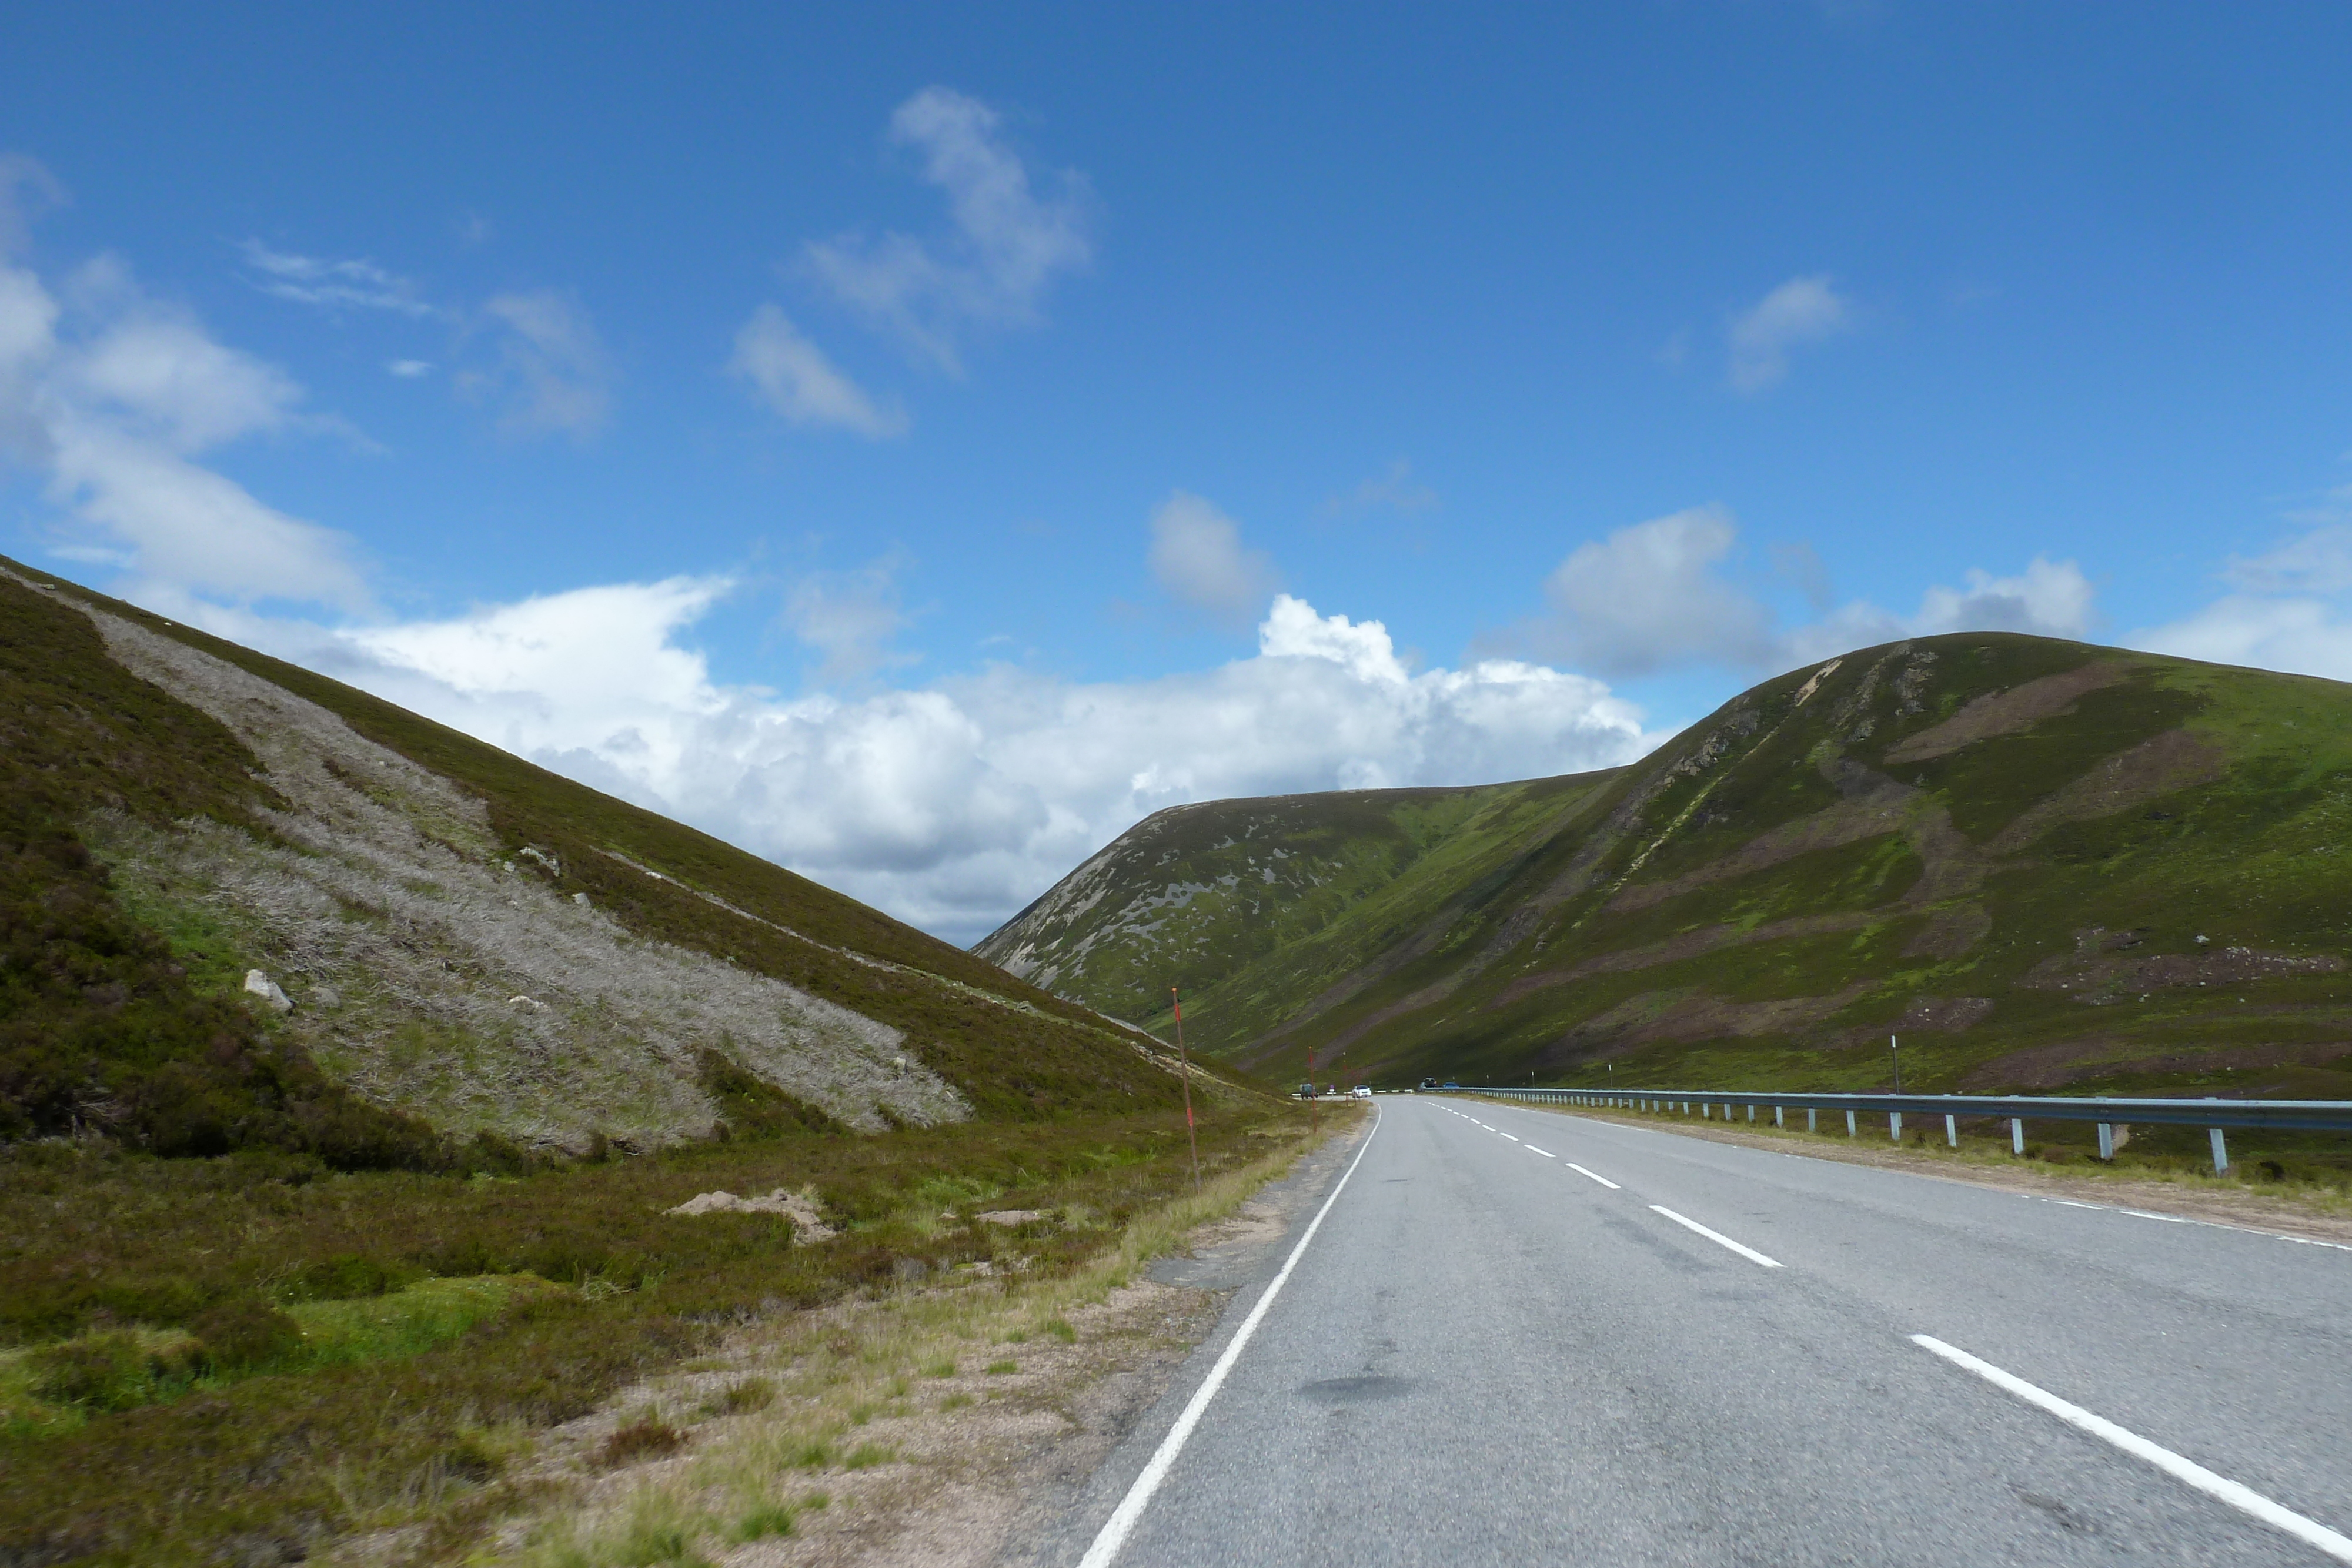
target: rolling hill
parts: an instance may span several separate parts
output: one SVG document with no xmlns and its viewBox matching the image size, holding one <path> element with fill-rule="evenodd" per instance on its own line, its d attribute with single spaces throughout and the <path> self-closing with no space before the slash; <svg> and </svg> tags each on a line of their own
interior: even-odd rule
<svg viewBox="0 0 2352 1568">
<path fill-rule="evenodd" d="M 1017 974 L 1139 1023 L 1162 1022 L 1168 984 L 1186 987 L 1186 1023 L 1200 1048 L 1267 1074 L 1328 1073 L 1394 1084 L 1431 1074 L 1474 1082 L 1862 1089 L 1886 1082 L 1889 1034 L 1901 1035 L 1906 1088 L 2352 1095 L 2352 685 L 2029 637 L 1964 633 L 1864 649 L 1758 685 L 1633 768 L 1467 789 L 1361 792 L 1211 803 L 1160 812 L 1110 845 L 975 949 Z"/>
<path fill-rule="evenodd" d="M 644 1149 L 709 1137 L 746 1118 L 793 1116 L 857 1129 L 1164 1107 L 1179 1092 L 1158 1042 L 751 854 L 581 786 L 329 679 L 0 561 L 0 893 L 6 964 L 0 984 L 0 1139 L 104 1131 L 156 1153 L 215 1154 L 257 1143 L 306 1150 L 345 1168 L 416 1163 L 446 1140 L 491 1139 L 528 1150 Z"/>
</svg>

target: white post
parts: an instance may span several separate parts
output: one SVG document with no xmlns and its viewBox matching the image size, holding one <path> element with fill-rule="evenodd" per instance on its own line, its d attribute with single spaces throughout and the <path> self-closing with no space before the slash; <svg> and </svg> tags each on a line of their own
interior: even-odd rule
<svg viewBox="0 0 2352 1568">
<path fill-rule="evenodd" d="M 1748 1122 L 1752 1124 L 1756 1120 L 1756 1107 L 1752 1103 L 1747 1106 L 1747 1115 Z"/>
<path fill-rule="evenodd" d="M 1945 1118 L 1948 1146 L 1957 1148 L 1957 1137 L 1956 1116 L 1948 1113 Z"/>
<path fill-rule="evenodd" d="M 1901 1138 L 1902 1120 L 1902 1112 L 1890 1112 L 1890 1139 L 1899 1143 Z"/>
<path fill-rule="evenodd" d="M 1711 1119 L 1711 1103 L 1702 1103 L 1702 1119 Z"/>
<path fill-rule="evenodd" d="M 1776 1105 L 1774 1109 L 1774 1124 L 1778 1129 L 1785 1126 L 1782 1107 Z"/>
<path fill-rule="evenodd" d="M 1814 1133 L 1818 1131 L 1817 1121 L 1818 1109 L 1809 1109 L 1807 1113 L 1808 1122 L 1808 1133 Z"/>
<path fill-rule="evenodd" d="M 2012 1136 L 2012 1151 L 2015 1155 L 2023 1156 L 2025 1149 L 2022 1118 L 2011 1118 Z"/>
<path fill-rule="evenodd" d="M 2229 1165 L 2224 1132 L 2220 1126 L 2210 1129 L 2212 1165 L 2216 1175 L 2226 1174 Z"/>
<path fill-rule="evenodd" d="M 1845 1113 L 1848 1134 L 1851 1138 L 1858 1135 L 1855 1111 L 1849 1110 Z"/>
<path fill-rule="evenodd" d="M 2100 1122 L 2096 1126 L 2098 1157 L 2103 1161 L 2111 1161 L 2114 1155 L 2113 1124 Z"/>
</svg>

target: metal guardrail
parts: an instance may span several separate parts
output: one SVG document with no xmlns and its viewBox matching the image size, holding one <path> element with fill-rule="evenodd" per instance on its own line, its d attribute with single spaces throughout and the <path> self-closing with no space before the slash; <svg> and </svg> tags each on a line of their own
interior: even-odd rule
<svg viewBox="0 0 2352 1568">
<path fill-rule="evenodd" d="M 2113 1158 L 2116 1128 L 2154 1124 L 2199 1126 L 2209 1130 L 2215 1171 L 2228 1170 L 2225 1128 L 2352 1132 L 2352 1102 L 2198 1099 L 2025 1097 L 1949 1095 L 1751 1093 L 1655 1090 L 1605 1091 L 1465 1086 L 1438 1091 L 1530 1103 L 1698 1115 L 1710 1120 L 1717 1106 L 1728 1123 L 1735 1108 L 1745 1107 L 1752 1124 L 1759 1109 L 1771 1109 L 1775 1126 L 1784 1126 L 1786 1111 L 1805 1110 L 1809 1131 L 1817 1131 L 1821 1111 L 1845 1112 L 1848 1136 L 1858 1135 L 1857 1117 L 1864 1113 L 1886 1115 L 1891 1138 L 1900 1140 L 1904 1113 L 1942 1114 L 1949 1145 L 1958 1145 L 1958 1121 L 1963 1117 L 2007 1120 L 2011 1123 L 2013 1152 L 2023 1153 L 2025 1120 L 2090 1122 L 2097 1126 L 2100 1158 Z"/>
</svg>

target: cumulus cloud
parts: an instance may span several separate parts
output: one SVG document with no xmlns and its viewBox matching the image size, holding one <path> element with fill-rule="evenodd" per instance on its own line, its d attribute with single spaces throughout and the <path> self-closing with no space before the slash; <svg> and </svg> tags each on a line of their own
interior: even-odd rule
<svg viewBox="0 0 2352 1568">
<path fill-rule="evenodd" d="M 896 580 L 907 561 L 895 552 L 853 572 L 815 574 L 798 582 L 787 595 L 782 621 L 800 642 L 824 654 L 814 678 L 822 685 L 858 682 L 886 668 L 901 667 L 919 662 L 919 656 L 891 647 L 892 641 L 913 622 L 903 608 Z"/>
<path fill-rule="evenodd" d="M 940 86 L 919 91 L 894 111 L 888 139 L 919 154 L 922 177 L 947 195 L 952 234 L 936 244 L 893 232 L 874 240 L 855 233 L 805 246 L 803 267 L 827 291 L 945 371 L 961 373 L 958 340 L 970 327 L 1023 325 L 1035 320 L 1042 298 L 1057 275 L 1083 268 L 1091 260 L 1087 182 L 1075 172 L 1063 172 L 1039 194 L 1024 164 L 1002 136 L 1002 118 L 985 103 Z"/>
<path fill-rule="evenodd" d="M 1823 340 L 1848 329 L 1853 324 L 1852 301 L 1835 291 L 1827 274 L 1790 278 L 1771 290 L 1759 302 L 1733 319 L 1728 335 L 1728 381 L 1741 393 L 1756 393 L 1780 382 L 1788 374 L 1790 351 L 1794 348 Z"/>
<path fill-rule="evenodd" d="M 897 404 L 879 405 L 844 373 L 772 303 L 761 303 L 738 332 L 729 371 L 751 382 L 761 398 L 777 413 L 792 423 L 836 426 L 876 440 L 903 434 L 909 425 L 906 413 Z"/>
<path fill-rule="evenodd" d="M 459 383 L 470 395 L 496 399 L 503 404 L 499 427 L 513 436 L 561 433 L 581 441 L 598 433 L 608 423 L 617 373 L 592 321 L 577 300 L 554 289 L 498 295 L 485 303 L 483 319 L 497 334 L 497 370 L 468 372 Z"/>
<path fill-rule="evenodd" d="M 1734 548 L 1738 530 L 1729 511 L 1706 505 L 1637 524 L 1575 549 L 1546 580 L 1545 592 L 1553 614 L 1535 630 L 1539 647 L 1568 664 L 1619 677 L 1647 674 L 1675 664 L 1697 662 L 1753 665 L 1771 663 L 1775 651 L 1769 610 L 1751 594 L 1722 578 L 1717 568 Z"/>
<path fill-rule="evenodd" d="M 2301 534 L 2259 557 L 2230 557 L 2218 575 L 2232 591 L 2173 622 L 2137 632 L 2128 641 L 2135 647 L 2192 658 L 2352 680 L 2352 523 L 2341 515 L 2352 503 L 2352 486 L 2332 493 L 2329 507 L 2292 515 L 2310 526 Z"/>
<path fill-rule="evenodd" d="M 1180 490 L 1158 509 L 1152 519 L 1149 563 L 1156 580 L 1175 600 L 1225 624 L 1246 625 L 1259 612 L 1278 581 L 1270 557 L 1243 546 L 1236 524 L 1206 499 Z"/>
<path fill-rule="evenodd" d="M 388 373 L 399 379 L 420 379 L 430 374 L 436 367 L 429 361 L 412 359 L 400 359 L 388 361 L 385 368 Z"/>
<path fill-rule="evenodd" d="M 1504 640 L 1543 657 L 1612 678 L 1632 678 L 1698 664 L 1770 672 L 1887 640 L 1964 631 L 2009 631 L 2081 639 L 2095 624 L 2095 589 L 2076 563 L 2035 557 L 2017 577 L 1996 577 L 1978 568 L 1966 571 L 1961 587 L 1930 586 L 1911 615 L 1897 614 L 1862 600 L 1832 608 L 1829 578 L 1814 552 L 1803 545 L 1775 547 L 1775 570 L 1803 591 L 1814 618 L 1785 628 L 1765 599 L 1725 570 L 1738 549 L 1738 523 L 1728 509 L 1710 504 L 1641 523 L 1576 549 L 1545 581 L 1549 613 L 1522 624 Z"/>
<path fill-rule="evenodd" d="M 252 435 L 331 425 L 301 413 L 302 390 L 278 368 L 215 341 L 188 311 L 150 298 L 121 261 L 103 257 L 77 270 L 55 291 L 29 267 L 0 263 L 0 451 L 43 476 L 47 498 L 60 512 L 59 549 L 149 580 L 242 601 L 278 597 L 361 609 L 370 598 L 344 536 L 269 507 L 229 477 L 194 460 L 213 449 Z"/>
<path fill-rule="evenodd" d="M 247 239 L 241 246 L 255 287 L 272 297 L 325 308 L 383 310 L 419 319 L 441 314 L 436 308 L 417 298 L 414 285 L 366 259 L 329 259 L 276 251 L 256 239 Z"/>
<path fill-rule="evenodd" d="M 702 578 L 551 594 L 441 622 L 338 632 L 220 620 L 224 633 L 275 643 L 281 651 L 496 744 L 685 820 L 958 941 L 975 940 L 1145 813 L 1186 800 L 1323 789 L 1461 783 L 1566 772 L 1632 760 L 1652 744 L 1635 710 L 1592 679 L 1507 659 L 1413 674 L 1381 623 L 1325 615 L 1287 594 L 1274 600 L 1254 655 L 1212 670 L 1131 683 L 1074 683 L 1013 667 L 853 699 L 820 693 L 792 698 L 718 682 L 683 640 L 728 584 Z"/>
</svg>

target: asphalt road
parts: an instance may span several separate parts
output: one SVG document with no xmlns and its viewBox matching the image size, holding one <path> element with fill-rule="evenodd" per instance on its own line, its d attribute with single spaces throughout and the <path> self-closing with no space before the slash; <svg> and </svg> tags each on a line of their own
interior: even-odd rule
<svg viewBox="0 0 2352 1568">
<path fill-rule="evenodd" d="M 2350 1560 L 2352 1526 L 2352 1251 L 1531 1110 L 1445 1097 L 1383 1096 L 1376 1126 L 1302 1249 L 1295 1227 L 1150 1416 L 1090 1482 L 1048 1560 L 1125 1565 L 1471 1563 L 2326 1563 Z"/>
</svg>

